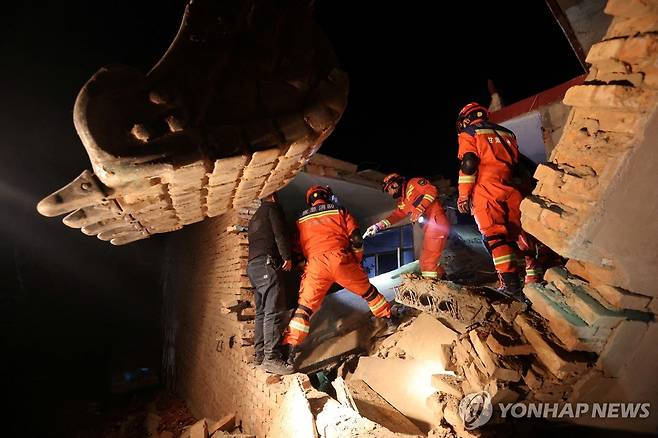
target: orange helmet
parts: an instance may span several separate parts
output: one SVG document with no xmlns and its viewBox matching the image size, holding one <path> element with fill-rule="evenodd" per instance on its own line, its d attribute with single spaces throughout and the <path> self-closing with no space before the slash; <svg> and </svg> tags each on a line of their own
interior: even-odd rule
<svg viewBox="0 0 658 438">
<path fill-rule="evenodd" d="M 309 188 L 306 193 L 306 202 L 309 207 L 313 206 L 316 201 L 320 199 L 330 203 L 334 195 L 330 187 L 328 186 L 321 186 L 317 185 Z"/>
<path fill-rule="evenodd" d="M 395 191 L 392 197 L 396 198 L 400 196 L 405 179 L 404 177 L 399 174 L 395 173 L 391 173 L 384 178 L 382 182 L 382 191 L 387 192 L 392 187 Z"/>
<path fill-rule="evenodd" d="M 462 108 L 458 116 L 456 124 L 457 132 L 460 133 L 473 122 L 476 120 L 488 120 L 489 116 L 489 112 L 487 108 L 475 102 L 471 102 Z"/>
</svg>

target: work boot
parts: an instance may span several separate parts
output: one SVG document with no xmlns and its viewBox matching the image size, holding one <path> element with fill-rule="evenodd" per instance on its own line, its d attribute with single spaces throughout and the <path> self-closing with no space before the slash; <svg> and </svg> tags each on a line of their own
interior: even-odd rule
<svg viewBox="0 0 658 438">
<path fill-rule="evenodd" d="M 391 317 L 385 318 L 383 319 L 386 323 L 386 329 L 378 336 L 387 336 L 392 334 L 396 332 L 400 324 L 400 321 L 392 316 Z"/>
<path fill-rule="evenodd" d="M 512 273 L 504 273 L 500 274 L 501 286 L 497 289 L 500 293 L 509 297 L 517 300 L 524 303 L 529 303 L 523 292 L 523 286 L 520 281 L 518 274 L 515 272 Z"/>
<path fill-rule="evenodd" d="M 295 363 L 297 356 L 298 350 L 295 346 L 288 344 L 284 346 L 285 353 L 284 351 L 283 356 L 285 359 L 286 363 L 294 369 Z"/>
<path fill-rule="evenodd" d="M 259 366 L 263 363 L 264 359 L 264 354 L 262 353 L 255 353 L 253 357 L 253 362 L 254 366 Z"/>
<path fill-rule="evenodd" d="M 294 367 L 279 357 L 275 357 L 273 358 L 265 358 L 262 364 L 262 367 L 266 372 L 274 374 L 283 375 L 288 375 L 294 373 Z"/>
</svg>

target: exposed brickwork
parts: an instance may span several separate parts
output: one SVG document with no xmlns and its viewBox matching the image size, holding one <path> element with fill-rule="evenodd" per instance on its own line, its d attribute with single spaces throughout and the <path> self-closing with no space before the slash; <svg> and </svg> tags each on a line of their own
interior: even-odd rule
<svg viewBox="0 0 658 438">
<path fill-rule="evenodd" d="M 593 65 L 585 84 L 572 87 L 566 93 L 564 103 L 573 107 L 560 141 L 551 154 L 550 163 L 540 166 L 535 174 L 538 184 L 532 196 L 522 203 L 523 227 L 565 257 L 601 263 L 593 258 L 591 244 L 582 233 L 592 220 L 593 214 L 626 161 L 641 140 L 649 119 L 658 102 L 656 71 L 655 63 L 658 56 L 658 35 L 651 33 L 658 15 L 639 14 L 638 9 L 648 13 L 656 8 L 655 2 L 626 2 L 610 1 L 606 11 L 615 15 L 605 40 L 592 46 L 586 60 Z"/>
<path fill-rule="evenodd" d="M 346 107 L 348 84 L 346 75 L 336 68 L 337 62 L 329 43 L 312 19 L 308 8 L 296 2 L 261 1 L 254 4 L 247 14 L 239 3 L 190 1 L 185 10 L 180 30 L 168 50 L 148 74 L 122 66 L 102 68 L 83 86 L 76 100 L 73 113 L 76 130 L 91 160 L 93 173 L 87 170 L 69 184 L 39 202 L 37 210 L 48 217 L 69 213 L 63 220 L 66 225 L 116 245 L 122 245 L 160 233 L 166 233 L 246 205 L 283 187 L 297 174 L 333 130 Z M 242 47 L 237 55 L 232 48 Z"/>
<path fill-rule="evenodd" d="M 570 259 L 565 269 L 552 269 L 546 272 L 547 285 L 528 285 L 524 290 L 535 311 L 544 318 L 554 337 L 567 351 L 590 351 L 596 359 L 593 367 L 577 371 L 577 383 L 563 393 L 564 399 L 577 402 L 594 401 L 657 401 L 655 396 L 658 380 L 653 372 L 635 373 L 640 357 L 652 355 L 656 323 L 649 320 L 657 308 L 650 279 L 633 280 L 633 275 L 642 277 L 628 260 L 650 271 L 652 267 L 650 254 L 643 258 L 632 258 L 620 252 L 645 254 L 646 249 L 631 238 L 628 222 L 640 227 L 645 219 L 628 218 L 629 211 L 615 211 L 611 204 L 631 195 L 639 169 L 629 172 L 630 163 L 655 159 L 643 151 L 654 146 L 646 140 L 656 136 L 651 132 L 658 102 L 658 78 L 656 65 L 658 60 L 658 2 L 651 0 L 610 0 L 605 12 L 615 16 L 603 41 L 592 46 L 587 58 L 592 67 L 585 83 L 567 90 L 563 103 L 572 106 L 568 124 L 548 163 L 539 166 L 535 174 L 538 183 L 533 195 L 522 202 L 523 227 L 557 252 Z M 645 424 L 601 422 L 595 426 L 653 431 L 657 425 L 654 420 Z M 555 376 L 559 377 L 558 361 L 550 368 L 550 358 L 537 356 Z M 611 245 L 608 234 L 617 232 L 623 237 L 624 245 Z M 611 214 L 615 219 L 605 228 L 599 228 Z M 526 375 L 527 386 L 532 386 Z"/>
<path fill-rule="evenodd" d="M 265 436 L 288 385 L 288 379 L 268 384 L 267 374 L 249 363 L 253 352 L 253 294 L 246 272 L 248 249 L 246 235 L 226 232 L 227 227 L 237 224 L 246 225 L 255 207 L 253 203 L 250 209 L 235 210 L 182 231 L 171 239 L 172 268 L 168 278 L 167 293 L 175 294 L 176 354 L 176 390 L 184 397 L 195 416 L 218 419 L 229 413 L 236 413 L 245 430 L 258 436 Z"/>
</svg>

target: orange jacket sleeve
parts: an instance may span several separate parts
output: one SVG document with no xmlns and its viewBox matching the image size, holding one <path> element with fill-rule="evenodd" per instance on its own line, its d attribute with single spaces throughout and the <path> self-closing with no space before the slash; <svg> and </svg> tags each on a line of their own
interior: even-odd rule
<svg viewBox="0 0 658 438">
<path fill-rule="evenodd" d="M 469 152 L 474 154 L 479 157 L 478 151 L 476 145 L 476 138 L 466 132 L 461 132 L 458 137 L 459 148 L 458 151 L 458 156 L 459 160 L 462 160 L 464 155 Z M 459 198 L 466 198 L 470 196 L 475 184 L 477 177 L 477 172 L 472 175 L 466 175 L 460 169 L 459 173 L 458 186 Z"/>
<path fill-rule="evenodd" d="M 398 206 L 391 214 L 384 219 L 378 222 L 377 224 L 380 229 L 385 229 L 398 222 L 405 218 L 407 216 L 402 209 Z"/>
<path fill-rule="evenodd" d="M 418 178 L 413 185 L 413 192 L 410 200 L 416 211 L 415 215 L 416 217 L 424 213 L 424 212 L 436 199 L 438 195 L 438 191 L 436 187 L 424 178 Z"/>
</svg>

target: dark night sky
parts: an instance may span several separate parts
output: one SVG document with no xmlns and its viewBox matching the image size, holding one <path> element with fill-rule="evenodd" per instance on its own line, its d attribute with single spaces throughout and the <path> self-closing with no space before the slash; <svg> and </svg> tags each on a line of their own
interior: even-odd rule
<svg viewBox="0 0 658 438">
<path fill-rule="evenodd" d="M 3 25 L 0 29 L 0 146 L 0 216 L 1 334 L 0 389 L 14 401 L 15 411 L 7 412 L 17 421 L 36 415 L 41 423 L 53 416 L 60 421 L 76 409 L 60 401 L 95 399 L 107 389 L 108 371 L 133 366 L 157 366 L 159 359 L 160 265 L 165 235 L 119 248 L 64 227 L 59 218 L 40 217 L 34 207 L 40 198 L 67 183 L 90 164 L 72 124 L 72 106 L 79 88 L 100 66 L 121 63 L 147 70 L 159 59 L 178 29 L 183 1 L 127 1 L 10 2 L 3 5 Z M 493 78 L 507 103 L 515 101 L 581 74 L 577 62 L 542 0 L 523 1 L 523 11 L 517 10 L 519 2 L 469 2 L 464 7 L 462 2 L 381 2 L 321 0 L 316 2 L 317 18 L 328 34 L 351 81 L 350 100 L 342 122 L 320 151 L 367 167 L 427 175 L 456 173 L 454 120 L 459 109 L 473 99 L 487 100 L 486 78 Z M 522 13 L 526 22 L 514 18 Z"/>
<path fill-rule="evenodd" d="M 578 61 L 543 0 L 488 2 L 358 2 L 334 0 L 317 2 L 318 18 L 331 39 L 343 67 L 350 75 L 351 89 L 347 110 L 336 130 L 322 148 L 321 152 L 356 163 L 363 167 L 377 168 L 385 172 L 399 171 L 410 176 L 417 174 L 429 176 L 439 173 L 451 178 L 457 172 L 455 118 L 465 103 L 475 100 L 488 106 L 487 78 L 492 78 L 506 103 L 512 103 L 564 82 L 582 73 Z"/>
</svg>

